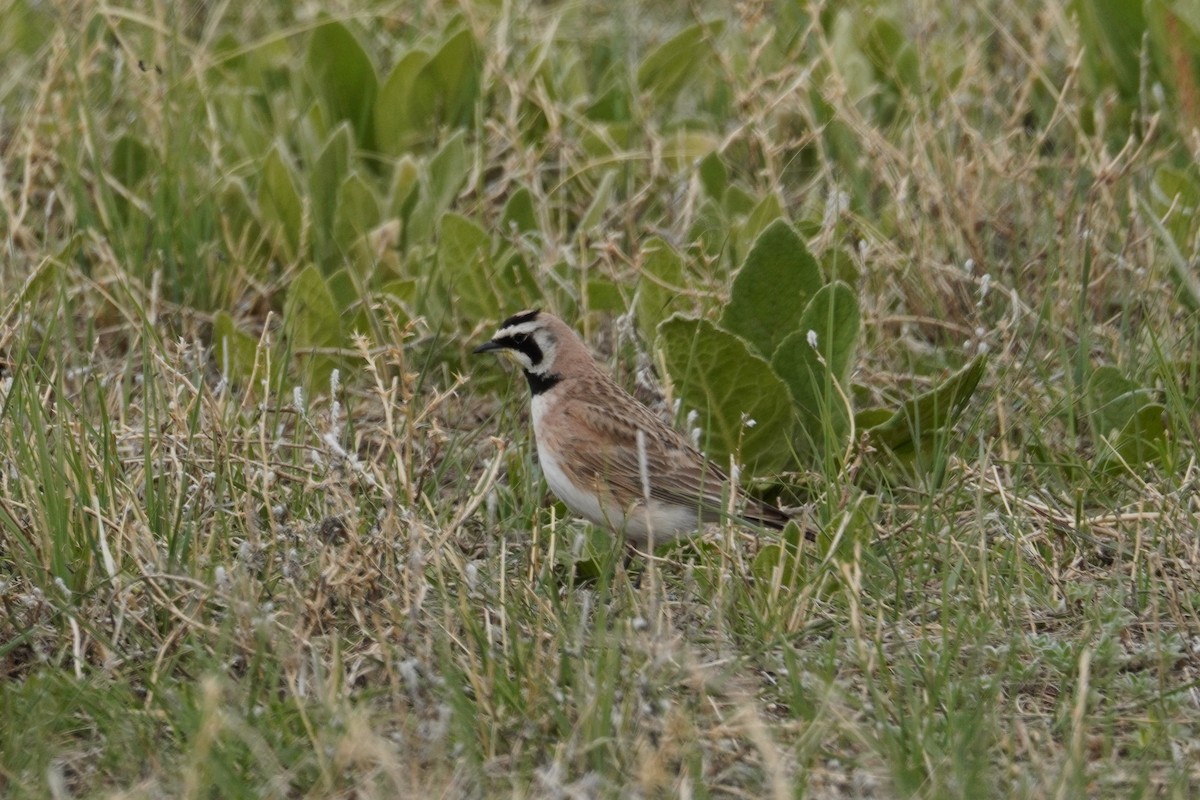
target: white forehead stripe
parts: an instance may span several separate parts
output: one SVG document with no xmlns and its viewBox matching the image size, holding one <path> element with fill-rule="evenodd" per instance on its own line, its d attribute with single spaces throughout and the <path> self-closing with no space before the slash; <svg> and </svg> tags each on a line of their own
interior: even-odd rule
<svg viewBox="0 0 1200 800">
<path fill-rule="evenodd" d="M 497 339 L 509 336 L 523 334 L 531 334 L 544 327 L 535 320 L 529 321 L 499 329 L 493 338 Z"/>
</svg>

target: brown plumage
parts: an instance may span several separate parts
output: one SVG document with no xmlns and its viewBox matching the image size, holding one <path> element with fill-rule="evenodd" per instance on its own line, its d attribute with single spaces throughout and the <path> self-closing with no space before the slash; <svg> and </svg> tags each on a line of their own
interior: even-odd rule
<svg viewBox="0 0 1200 800">
<path fill-rule="evenodd" d="M 690 442 L 612 380 L 574 331 L 558 318 L 540 311 L 526 311 L 508 318 L 490 341 L 480 346 L 475 352 L 500 351 L 521 365 L 531 386 L 534 430 L 541 467 L 553 492 L 574 512 L 639 544 L 666 541 L 697 529 L 701 523 L 717 521 L 727 516 L 729 493 L 734 492 L 734 515 L 738 520 L 777 529 L 784 527 L 789 519 L 780 509 L 737 492 L 722 469 L 706 459 Z M 643 478 L 649 482 L 648 504 Z"/>
</svg>

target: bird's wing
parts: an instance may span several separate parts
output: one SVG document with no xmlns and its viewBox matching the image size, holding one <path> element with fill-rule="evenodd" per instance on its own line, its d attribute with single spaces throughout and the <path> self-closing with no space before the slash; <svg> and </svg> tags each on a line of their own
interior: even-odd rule
<svg viewBox="0 0 1200 800">
<path fill-rule="evenodd" d="M 632 402 L 621 406 L 624 415 L 615 415 L 610 406 L 584 401 L 563 410 L 570 420 L 563 428 L 571 432 L 566 438 L 581 479 L 594 485 L 607 486 L 622 504 L 634 502 L 644 497 L 637 431 L 645 433 L 645 471 L 650 483 L 650 498 L 664 502 L 699 508 L 706 519 L 718 518 L 724 507 L 728 481 L 724 472 L 705 457 L 682 436 L 655 416 L 647 408 Z"/>
</svg>

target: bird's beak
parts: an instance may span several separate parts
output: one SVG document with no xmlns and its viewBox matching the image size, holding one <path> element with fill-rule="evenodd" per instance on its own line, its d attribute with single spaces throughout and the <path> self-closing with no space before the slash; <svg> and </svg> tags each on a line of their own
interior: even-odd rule
<svg viewBox="0 0 1200 800">
<path fill-rule="evenodd" d="M 504 346 L 493 340 L 490 340 L 473 349 L 473 353 L 478 354 L 496 351 L 505 349 Z"/>
</svg>

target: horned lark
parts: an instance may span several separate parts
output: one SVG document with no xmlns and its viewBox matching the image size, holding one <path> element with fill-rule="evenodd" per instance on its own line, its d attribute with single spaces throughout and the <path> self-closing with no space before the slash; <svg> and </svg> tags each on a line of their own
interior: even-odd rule
<svg viewBox="0 0 1200 800">
<path fill-rule="evenodd" d="M 736 517 L 744 522 L 781 529 L 789 519 L 780 509 L 738 493 L 722 470 L 708 460 L 682 436 L 613 381 L 596 362 L 582 340 L 561 319 L 537 310 L 524 311 L 506 319 L 492 339 L 476 348 L 475 353 L 494 352 L 506 355 L 522 367 L 532 393 L 532 416 L 539 461 L 550 488 L 574 513 L 623 535 L 636 545 L 671 540 L 725 516 L 730 492 L 735 492 Z"/>
</svg>

